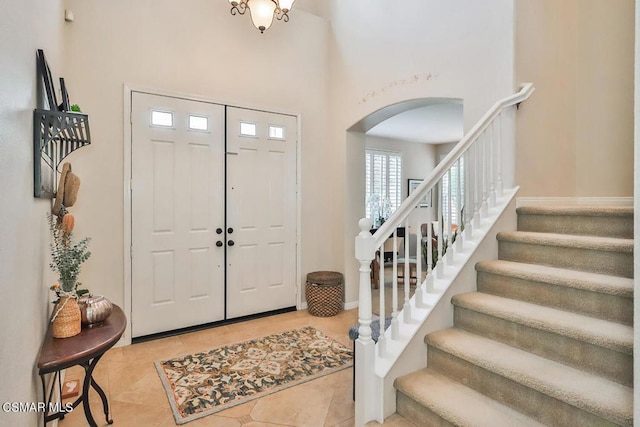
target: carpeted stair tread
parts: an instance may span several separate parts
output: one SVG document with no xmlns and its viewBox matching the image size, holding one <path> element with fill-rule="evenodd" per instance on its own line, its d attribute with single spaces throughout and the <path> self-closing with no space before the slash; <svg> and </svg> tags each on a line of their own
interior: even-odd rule
<svg viewBox="0 0 640 427">
<path fill-rule="evenodd" d="M 498 426 L 544 426 L 538 422 L 515 410 L 504 405 L 429 368 L 426 368 L 396 379 L 394 386 L 401 392 L 440 417 L 457 426 L 493 427 Z"/>
<path fill-rule="evenodd" d="M 562 286 L 624 297 L 633 298 L 633 279 L 611 275 L 572 270 L 542 265 L 530 264 L 504 260 L 495 260 L 476 263 L 476 270 L 497 275 L 505 276 Z"/>
<path fill-rule="evenodd" d="M 608 217 L 614 216 L 623 217 L 633 217 L 634 211 L 633 207 L 621 206 L 587 206 L 569 205 L 561 206 L 521 206 L 516 209 L 517 214 L 547 215 L 564 216 L 585 216 Z"/>
<path fill-rule="evenodd" d="M 516 210 L 518 214 L 517 229 L 521 231 L 556 233 L 572 235 L 584 235 L 632 239 L 634 231 L 634 216 L 632 207 L 582 206 L 572 206 L 529 206 L 521 207 Z"/>
<path fill-rule="evenodd" d="M 544 306 L 511 299 L 480 292 L 472 292 L 456 295 L 451 299 L 454 305 L 533 328 L 542 330 L 619 352 L 631 355 L 633 350 L 633 328 L 629 326 Z"/>
<path fill-rule="evenodd" d="M 497 234 L 498 241 L 512 242 L 547 246 L 566 247 L 604 251 L 633 253 L 633 239 L 626 239 L 605 237 L 574 235 L 551 233 L 545 233 L 518 231 L 504 231 Z"/>
<path fill-rule="evenodd" d="M 451 328 L 428 334 L 425 338 L 425 343 L 458 358 L 520 384 L 603 418 L 622 425 L 631 425 L 633 418 L 633 389 L 571 367 L 555 362 L 489 339 L 455 328 Z"/>
</svg>

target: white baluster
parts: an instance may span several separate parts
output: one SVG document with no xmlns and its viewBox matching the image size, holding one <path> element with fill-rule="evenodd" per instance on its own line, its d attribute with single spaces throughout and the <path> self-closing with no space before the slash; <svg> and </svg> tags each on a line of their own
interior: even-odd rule
<svg viewBox="0 0 640 427">
<path fill-rule="evenodd" d="M 385 289 L 384 266 L 384 243 L 378 250 L 380 254 L 379 271 L 379 320 L 380 332 L 378 342 L 378 353 L 380 357 L 384 357 L 386 354 L 386 339 L 384 336 L 386 315 L 385 298 Z"/>
<path fill-rule="evenodd" d="M 493 133 L 493 127 L 491 122 L 487 127 L 486 131 L 487 135 L 488 149 L 488 158 L 489 166 L 488 170 L 489 184 L 489 207 L 495 207 L 496 205 L 495 175 L 495 139 Z"/>
<path fill-rule="evenodd" d="M 494 137 L 497 139 L 497 184 L 496 186 L 497 196 L 501 198 L 504 196 L 503 180 L 502 173 L 502 110 L 496 119 L 497 123 L 497 132 L 494 133 Z"/>
<path fill-rule="evenodd" d="M 463 163 L 463 159 L 462 155 L 458 160 L 457 165 L 457 184 L 456 207 L 456 214 L 458 225 L 458 231 L 456 239 L 456 251 L 460 253 L 463 249 L 463 242 L 462 227 L 464 223 L 463 213 L 462 208 L 463 204 L 462 199 L 462 172 L 463 174 L 462 168 L 467 166 Z"/>
<path fill-rule="evenodd" d="M 480 207 L 481 181 L 480 152 L 480 143 L 478 138 L 472 145 L 474 153 L 473 183 L 474 201 L 474 227 L 476 228 L 480 227 L 481 223 L 480 216 Z"/>
<path fill-rule="evenodd" d="M 409 256 L 409 221 L 405 219 L 404 227 L 405 231 L 403 240 L 404 244 L 404 275 L 403 279 L 404 291 L 404 295 L 403 316 L 404 323 L 411 323 L 410 291 L 410 263 Z"/>
<path fill-rule="evenodd" d="M 398 311 L 397 312 L 398 302 L 398 290 L 397 275 L 398 277 L 397 254 L 398 249 L 397 246 L 397 227 L 393 233 L 393 240 L 392 269 L 392 311 L 391 334 L 391 339 L 397 340 L 399 336 Z"/>
<path fill-rule="evenodd" d="M 472 165 L 471 154 L 472 146 L 464 154 L 465 159 L 464 164 L 464 184 L 465 188 L 464 195 L 465 202 L 464 203 L 465 231 L 465 239 L 469 240 L 472 239 L 473 231 L 472 221 L 471 221 L 473 213 L 472 188 L 472 184 L 470 181 L 472 174 Z"/>
<path fill-rule="evenodd" d="M 432 222 L 430 221 L 427 226 L 427 252 L 426 257 L 427 269 L 426 292 L 433 290 L 433 286 L 434 274 L 432 268 L 433 251 L 432 242 Z"/>
<path fill-rule="evenodd" d="M 416 290 L 414 296 L 416 303 L 416 308 L 425 308 L 423 293 L 422 268 L 423 245 L 422 240 L 423 239 L 422 234 L 421 226 L 418 226 L 419 231 L 416 231 Z"/>
<path fill-rule="evenodd" d="M 486 132 L 481 135 L 482 152 L 481 150 L 482 177 L 482 197 L 481 214 L 484 219 L 488 216 L 488 188 L 489 184 L 488 171 L 488 164 L 487 141 Z"/>
<path fill-rule="evenodd" d="M 443 211 L 444 195 L 443 180 L 441 179 L 438 184 L 439 190 L 438 217 L 438 255 L 437 260 L 435 266 L 437 278 L 442 278 L 444 273 L 443 250 L 443 222 Z"/>
<path fill-rule="evenodd" d="M 446 222 L 446 227 L 443 228 L 443 235 L 446 230 L 447 246 L 446 254 L 447 260 L 447 264 L 452 264 L 454 257 L 453 251 L 453 247 L 452 216 L 454 208 L 452 198 L 452 166 L 447 172 L 448 186 L 447 193 L 447 205 L 448 205 Z"/>
</svg>

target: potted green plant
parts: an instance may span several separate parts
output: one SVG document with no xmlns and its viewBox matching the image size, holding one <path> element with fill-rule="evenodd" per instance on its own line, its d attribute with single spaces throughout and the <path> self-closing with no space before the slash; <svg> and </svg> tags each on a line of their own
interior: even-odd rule
<svg viewBox="0 0 640 427">
<path fill-rule="evenodd" d="M 72 231 L 73 227 L 73 217 L 67 218 L 69 214 L 65 215 L 58 225 L 49 213 L 49 223 L 53 241 L 50 245 L 51 255 L 50 268 L 59 276 L 59 282 L 50 287 L 56 294 L 56 300 L 52 301 L 57 304 L 52 318 L 53 326 L 53 337 L 62 338 L 73 336 L 79 333 L 81 328 L 81 315 L 77 300 L 78 296 L 87 293 L 87 289 L 79 289 L 80 284 L 77 280 L 82 264 L 90 257 L 91 253 L 87 248 L 91 238 L 84 238 L 75 244 Z"/>
</svg>

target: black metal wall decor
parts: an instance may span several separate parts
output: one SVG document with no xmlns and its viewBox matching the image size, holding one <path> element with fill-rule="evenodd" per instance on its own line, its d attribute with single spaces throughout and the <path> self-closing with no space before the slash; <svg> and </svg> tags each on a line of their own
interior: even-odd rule
<svg viewBox="0 0 640 427">
<path fill-rule="evenodd" d="M 64 158 L 79 148 L 91 143 L 88 115 L 82 113 L 70 111 L 69 99 L 64 79 L 60 78 L 62 98 L 62 103 L 58 104 L 51 73 L 42 50 L 40 48 L 37 52 L 38 77 L 43 89 L 42 94 L 46 101 L 41 103 L 42 108 L 34 109 L 34 197 L 43 198 L 54 198 L 57 187 L 58 168 Z"/>
<path fill-rule="evenodd" d="M 50 70 L 42 49 L 37 49 L 37 65 L 38 75 L 44 89 L 46 98 L 46 103 L 41 108 L 54 109 L 58 110 L 58 106 L 52 78 Z"/>
</svg>

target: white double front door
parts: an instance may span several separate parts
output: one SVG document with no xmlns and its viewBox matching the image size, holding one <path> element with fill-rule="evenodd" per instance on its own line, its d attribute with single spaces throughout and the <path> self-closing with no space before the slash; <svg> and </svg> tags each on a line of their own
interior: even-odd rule
<svg viewBox="0 0 640 427">
<path fill-rule="evenodd" d="M 136 337 L 295 306 L 296 302 L 296 158 L 297 125 L 295 116 L 285 115 L 133 91 L 132 95 L 131 194 L 131 230 L 132 336 Z"/>
</svg>

